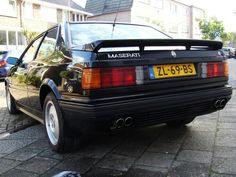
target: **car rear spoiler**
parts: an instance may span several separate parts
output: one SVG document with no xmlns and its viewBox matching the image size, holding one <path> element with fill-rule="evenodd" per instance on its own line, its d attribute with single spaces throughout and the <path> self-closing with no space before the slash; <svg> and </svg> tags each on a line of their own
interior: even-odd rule
<svg viewBox="0 0 236 177">
<path fill-rule="evenodd" d="M 191 48 L 202 48 L 210 50 L 217 50 L 222 48 L 222 42 L 218 41 L 203 40 L 183 39 L 142 39 L 138 40 L 134 39 L 129 39 L 131 40 L 125 39 L 127 40 L 103 40 L 95 41 L 89 44 L 84 45 L 82 50 L 97 52 L 102 48 L 122 47 L 138 47 L 141 49 L 139 50 L 144 50 L 144 47 L 149 47 L 153 46 L 154 47 L 159 46 L 157 47 L 168 46 L 181 46 L 186 47 L 186 50 L 191 50 Z"/>
</svg>

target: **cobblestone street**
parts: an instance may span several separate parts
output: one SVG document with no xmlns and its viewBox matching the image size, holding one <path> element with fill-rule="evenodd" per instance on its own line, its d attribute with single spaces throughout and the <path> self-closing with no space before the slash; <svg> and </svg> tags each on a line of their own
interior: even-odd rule
<svg viewBox="0 0 236 177">
<path fill-rule="evenodd" d="M 31 125 L 34 123 L 36 122 L 27 116 L 23 114 L 17 115 L 11 115 L 7 112 L 5 96 L 5 91 L 4 82 L 0 82 L 0 134 L 6 132 L 12 132 L 16 131 L 20 129 L 22 129 Z"/>
<path fill-rule="evenodd" d="M 156 177 L 160 176 L 181 177 L 232 177 L 236 175 L 236 95 L 236 93 L 223 111 L 195 118 L 195 121 L 186 127 L 180 128 L 172 128 L 162 125 L 137 129 L 130 129 L 109 133 L 100 133 L 89 138 L 88 143 L 76 152 L 62 155 L 57 154 L 51 151 L 45 137 L 43 126 L 38 124 L 9 135 L 5 134 L 1 134 L 0 143 L 0 176 L 7 177 L 18 177 L 51 176 L 65 170 L 73 170 L 78 172 L 84 176 L 100 177 L 109 176 L 135 176 Z M 18 117 L 9 115 L 3 102 L 3 95 L 1 95 L 1 120 L 8 118 L 8 126 L 1 125 L 3 129 L 12 129 L 9 127 L 17 127 L 14 122 L 27 122 L 31 120 L 23 114 Z"/>
<path fill-rule="evenodd" d="M 62 155 L 57 154 L 51 151 L 42 125 L 38 124 L 33 126 L 36 122 L 24 114 L 16 115 L 9 115 L 6 109 L 4 86 L 3 81 L 0 85 L 0 176 L 7 177 L 31 177 L 38 176 L 49 177 L 62 171 L 71 170 L 79 172 L 83 176 L 98 177 L 115 176 L 156 177 L 160 176 L 177 177 L 236 177 L 236 94 L 235 90 L 232 98 L 224 110 L 211 114 L 197 117 L 194 122 L 183 128 L 171 128 L 164 125 L 135 129 L 131 129 L 109 133 L 100 133 L 89 138 L 88 142 L 76 152 Z M 230 83 L 236 89 L 236 79 L 234 75 L 236 64 L 235 60 L 229 60 L 230 64 Z"/>
</svg>

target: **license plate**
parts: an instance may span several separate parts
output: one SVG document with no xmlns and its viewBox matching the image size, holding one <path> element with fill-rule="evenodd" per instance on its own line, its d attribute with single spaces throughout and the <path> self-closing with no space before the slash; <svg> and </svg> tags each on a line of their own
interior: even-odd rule
<svg viewBox="0 0 236 177">
<path fill-rule="evenodd" d="M 166 78 L 179 77 L 192 76 L 196 75 L 196 72 L 195 67 L 193 63 L 187 63 L 183 64 L 169 64 L 159 65 L 149 66 L 150 78 L 153 79 L 159 79 Z"/>
</svg>

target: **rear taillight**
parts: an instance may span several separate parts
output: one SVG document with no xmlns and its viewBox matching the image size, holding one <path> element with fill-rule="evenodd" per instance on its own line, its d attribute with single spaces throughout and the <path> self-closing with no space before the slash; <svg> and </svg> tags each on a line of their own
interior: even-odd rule
<svg viewBox="0 0 236 177">
<path fill-rule="evenodd" d="M 85 89 L 96 89 L 101 88 L 101 79 L 100 68 L 95 68 L 91 69 L 85 69 L 83 70 L 82 83 L 82 88 Z"/>
<path fill-rule="evenodd" d="M 202 78 L 206 78 L 219 77 L 228 77 L 228 62 L 226 61 L 222 62 L 215 62 L 203 63 L 201 64 L 202 74 Z"/>
<path fill-rule="evenodd" d="M 6 65 L 6 61 L 5 60 L 1 60 L 3 61 L 0 61 L 0 67 L 4 67 Z"/>
<path fill-rule="evenodd" d="M 140 74 L 140 69 L 136 69 L 136 67 L 114 67 L 112 68 L 85 68 L 83 71 L 82 84 L 82 88 L 85 89 L 95 89 L 112 87 L 131 86 L 133 85 L 140 84 L 140 78 L 141 80 L 144 78 L 139 76 Z M 136 84 L 137 78 L 138 77 L 138 83 L 137 82 Z M 139 74 L 136 78 L 137 73 Z"/>
</svg>

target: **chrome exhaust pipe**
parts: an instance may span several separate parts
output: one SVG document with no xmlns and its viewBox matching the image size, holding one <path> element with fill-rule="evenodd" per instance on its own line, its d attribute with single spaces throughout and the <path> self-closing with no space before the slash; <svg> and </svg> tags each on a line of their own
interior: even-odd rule
<svg viewBox="0 0 236 177">
<path fill-rule="evenodd" d="M 222 99 L 220 102 L 220 107 L 223 108 L 224 107 L 226 103 L 226 99 Z"/>
<path fill-rule="evenodd" d="M 116 120 L 115 123 L 115 127 L 119 129 L 123 127 L 125 122 L 123 118 L 120 118 Z"/>
<path fill-rule="evenodd" d="M 126 118 L 125 119 L 125 124 L 123 124 L 127 127 L 131 126 L 133 123 L 133 118 L 132 117 L 128 117 Z"/>
<path fill-rule="evenodd" d="M 220 106 L 221 100 L 216 100 L 214 104 L 215 109 L 216 108 L 219 108 Z"/>
</svg>

